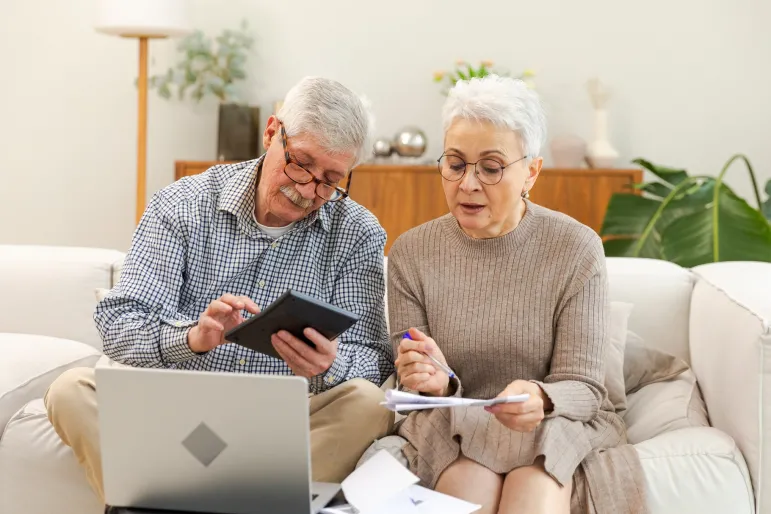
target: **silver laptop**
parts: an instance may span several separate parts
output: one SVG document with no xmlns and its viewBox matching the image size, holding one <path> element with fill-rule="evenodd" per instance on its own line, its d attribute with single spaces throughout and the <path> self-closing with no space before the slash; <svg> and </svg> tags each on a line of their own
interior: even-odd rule
<svg viewBox="0 0 771 514">
<path fill-rule="evenodd" d="M 311 483 L 308 382 L 298 377 L 120 367 L 97 367 L 96 378 L 105 499 L 110 506 L 174 510 L 222 514 L 295 513 L 317 513 L 338 493 L 339 484 Z"/>
</svg>

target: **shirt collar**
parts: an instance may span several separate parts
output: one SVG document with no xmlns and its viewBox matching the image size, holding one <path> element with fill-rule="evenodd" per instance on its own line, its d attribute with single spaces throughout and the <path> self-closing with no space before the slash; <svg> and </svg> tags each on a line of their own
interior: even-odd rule
<svg viewBox="0 0 771 514">
<path fill-rule="evenodd" d="M 258 229 L 254 221 L 254 215 L 257 179 L 261 170 L 265 155 L 265 153 L 257 159 L 239 164 L 244 167 L 226 181 L 219 198 L 217 208 L 231 213 L 236 216 L 239 226 L 248 233 Z M 297 228 L 305 228 L 311 226 L 317 221 L 327 233 L 330 229 L 330 215 L 328 211 L 331 207 L 328 203 L 297 222 Z"/>
</svg>

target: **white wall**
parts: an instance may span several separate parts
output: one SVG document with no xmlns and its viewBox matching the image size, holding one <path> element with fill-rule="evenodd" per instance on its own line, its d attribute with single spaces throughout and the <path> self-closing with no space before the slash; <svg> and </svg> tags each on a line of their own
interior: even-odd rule
<svg viewBox="0 0 771 514">
<path fill-rule="evenodd" d="M 317 1 L 193 0 L 195 26 L 214 34 L 246 17 L 256 29 L 255 54 L 250 62 L 249 98 L 266 111 L 302 75 L 317 74 L 335 78 L 373 100 L 380 134 L 390 136 L 403 124 L 422 126 L 430 139 L 429 155 L 440 154 L 439 114 L 442 97 L 431 79 L 433 71 L 451 66 L 456 59 L 489 59 L 514 71 L 531 66 L 538 72 L 537 86 L 550 106 L 550 133 L 568 131 L 591 137 L 591 109 L 585 89 L 586 79 L 597 74 L 614 90 L 609 119 L 612 140 L 621 153 L 620 167 L 639 156 L 699 173 L 715 174 L 734 151 L 747 153 L 764 183 L 771 175 L 771 93 L 771 39 L 766 26 L 771 16 L 771 3 L 761 0 L 655 0 L 644 2 L 554 0 L 547 2 L 512 0 L 392 0 L 385 2 L 354 0 Z M 97 0 L 3 0 L 0 9 L 0 243 L 86 245 L 127 249 L 134 225 L 134 199 L 137 42 L 97 34 L 91 29 Z M 199 105 L 165 101 L 150 93 L 148 195 L 172 182 L 175 159 L 214 159 L 216 144 L 216 104 L 210 100 Z M 151 42 L 152 72 L 162 71 L 177 58 L 173 40 Z M 737 167 L 728 180 L 743 196 L 750 193 L 747 175 Z"/>
</svg>

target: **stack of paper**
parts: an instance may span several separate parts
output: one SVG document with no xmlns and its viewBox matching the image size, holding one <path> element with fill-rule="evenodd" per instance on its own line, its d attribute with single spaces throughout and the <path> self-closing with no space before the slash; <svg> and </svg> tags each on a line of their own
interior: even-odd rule
<svg viewBox="0 0 771 514">
<path fill-rule="evenodd" d="M 322 514 L 469 514 L 480 510 L 480 506 L 415 485 L 420 480 L 385 450 L 381 450 L 356 470 L 342 482 L 342 489 L 348 505 L 330 507 L 320 510 Z"/>
<path fill-rule="evenodd" d="M 391 389 L 386 391 L 386 401 L 380 403 L 395 412 L 423 409 L 444 408 L 460 406 L 488 406 L 503 403 L 508 403 L 523 402 L 529 399 L 529 394 L 524 394 L 513 396 L 501 397 L 487 400 L 466 398 L 446 397 L 438 397 L 424 396 Z"/>
</svg>

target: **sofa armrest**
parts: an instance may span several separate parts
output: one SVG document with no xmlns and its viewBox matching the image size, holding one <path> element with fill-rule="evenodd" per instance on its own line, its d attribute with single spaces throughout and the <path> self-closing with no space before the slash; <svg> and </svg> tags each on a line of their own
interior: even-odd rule
<svg viewBox="0 0 771 514">
<path fill-rule="evenodd" d="M 69 369 L 77 367 L 93 367 L 100 357 L 100 352 L 91 346 L 75 341 L 50 337 L 24 334 L 0 333 L 0 353 L 4 357 L 0 361 L 0 438 L 9 419 L 29 401 L 42 398 L 50 385 L 60 374 Z"/>
<path fill-rule="evenodd" d="M 6 332 L 48 336 L 79 341 L 101 350 L 102 342 L 93 319 L 96 302 L 95 289 L 100 288 L 111 288 L 115 279 L 115 269 L 125 255 L 117 250 L 56 246 L 12 245 L 0 245 L 0 332 Z"/>
<path fill-rule="evenodd" d="M 704 265 L 694 268 L 697 279 L 692 298 L 690 318 L 690 343 L 691 363 L 700 385 L 712 425 L 732 437 L 743 454 L 749 468 L 759 513 L 771 513 L 771 327 L 771 264 L 752 262 L 724 262 Z"/>
</svg>

